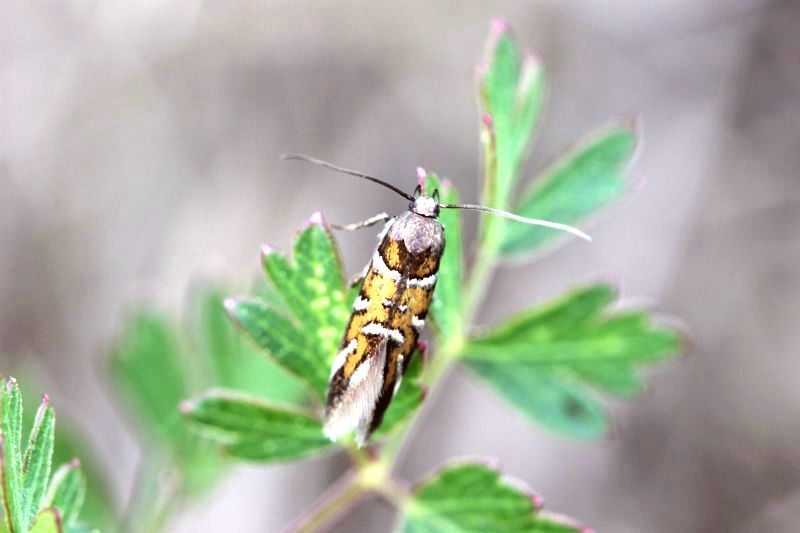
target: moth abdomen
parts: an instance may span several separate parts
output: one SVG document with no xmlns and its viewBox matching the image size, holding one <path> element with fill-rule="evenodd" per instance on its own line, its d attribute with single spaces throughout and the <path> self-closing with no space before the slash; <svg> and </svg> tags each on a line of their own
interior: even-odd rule
<svg viewBox="0 0 800 533">
<path fill-rule="evenodd" d="M 369 266 L 361 289 L 353 304 L 353 310 L 338 353 L 334 360 L 326 407 L 325 433 L 334 440 L 355 429 L 357 442 L 362 446 L 372 432 L 379 426 L 409 362 L 424 325 L 436 281 L 439 264 L 444 246 L 444 230 L 435 218 L 423 216 L 409 211 L 390 222 Z M 367 375 L 373 381 L 366 383 Z"/>
</svg>

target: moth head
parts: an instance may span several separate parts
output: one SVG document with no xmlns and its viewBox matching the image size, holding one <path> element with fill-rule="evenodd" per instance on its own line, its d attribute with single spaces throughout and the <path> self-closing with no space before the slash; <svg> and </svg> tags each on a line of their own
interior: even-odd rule
<svg viewBox="0 0 800 533">
<path fill-rule="evenodd" d="M 417 185 L 412 199 L 409 205 L 409 210 L 414 213 L 425 217 L 436 218 L 439 214 L 439 194 L 438 189 L 434 191 L 432 196 L 427 196 L 422 194 L 421 186 Z"/>
</svg>

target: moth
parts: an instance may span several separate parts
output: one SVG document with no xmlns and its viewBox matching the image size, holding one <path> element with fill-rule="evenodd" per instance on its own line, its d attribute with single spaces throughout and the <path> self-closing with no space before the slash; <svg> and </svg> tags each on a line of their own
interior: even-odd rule
<svg viewBox="0 0 800 533">
<path fill-rule="evenodd" d="M 386 181 L 301 154 L 285 154 L 281 158 L 300 160 L 377 183 L 392 190 L 409 201 L 408 210 L 396 217 L 382 213 L 360 222 L 333 228 L 353 230 L 384 222 L 384 226 L 378 237 L 379 244 L 362 275 L 363 283 L 352 307 L 352 312 L 337 353 L 333 359 L 324 417 L 324 434 L 333 441 L 353 433 L 358 447 L 364 446 L 373 432 L 378 428 L 391 401 L 398 388 L 424 326 L 436 284 L 439 267 L 445 245 L 445 229 L 438 219 L 440 209 L 465 209 L 481 211 L 522 222 L 567 231 L 590 241 L 586 234 L 573 227 L 558 223 L 524 217 L 489 207 L 471 204 L 440 204 L 438 189 L 427 195 L 422 192 L 426 173 L 421 167 L 417 169 L 419 182 L 413 194 L 408 194 Z"/>
</svg>

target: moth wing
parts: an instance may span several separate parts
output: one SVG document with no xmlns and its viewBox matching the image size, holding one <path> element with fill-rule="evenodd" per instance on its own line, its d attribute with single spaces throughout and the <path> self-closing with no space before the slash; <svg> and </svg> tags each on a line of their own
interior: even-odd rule
<svg viewBox="0 0 800 533">
<path fill-rule="evenodd" d="M 370 338 L 370 342 L 361 359 L 349 378 L 343 378 L 344 368 L 339 368 L 332 377 L 329 387 L 323 432 L 330 440 L 335 441 L 355 430 L 355 439 L 358 446 L 364 446 L 370 433 L 374 414 L 383 389 L 387 356 L 387 338 Z"/>
</svg>

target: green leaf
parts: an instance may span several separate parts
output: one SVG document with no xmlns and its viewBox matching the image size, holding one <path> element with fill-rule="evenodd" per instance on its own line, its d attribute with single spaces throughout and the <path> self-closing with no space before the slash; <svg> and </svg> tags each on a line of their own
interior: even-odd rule
<svg viewBox="0 0 800 533">
<path fill-rule="evenodd" d="M 262 250 L 263 266 L 270 280 L 284 300 L 306 335 L 312 342 L 310 348 L 318 352 L 327 373 L 331 360 L 337 351 L 343 330 L 350 314 L 350 302 L 345 302 L 345 280 L 337 248 L 320 214 L 316 212 L 296 237 L 293 247 L 293 259 L 291 263 L 283 256 L 268 248 Z"/>
<path fill-rule="evenodd" d="M 252 299 L 232 299 L 225 302 L 231 316 L 254 341 L 290 373 L 309 385 L 319 399 L 324 401 L 328 382 L 330 366 L 350 314 L 350 302 L 345 300 L 347 291 L 336 246 L 320 214 L 316 213 L 300 231 L 294 243 L 292 261 L 265 245 L 262 250 L 262 260 L 265 272 L 275 290 L 281 297 L 292 317 L 286 316 L 264 302 Z"/>
<path fill-rule="evenodd" d="M 178 409 L 179 402 L 188 395 L 177 332 L 168 318 L 158 312 L 143 311 L 131 316 L 111 352 L 110 370 L 112 380 L 124 406 L 132 412 L 142 428 L 163 444 L 172 445 L 180 441 L 182 431 Z"/>
<path fill-rule="evenodd" d="M 178 410 L 181 401 L 189 395 L 188 379 L 193 370 L 181 353 L 181 338 L 177 329 L 168 318 L 157 312 L 146 310 L 132 316 L 112 350 L 110 367 L 112 380 L 124 406 L 132 412 L 146 443 L 147 460 L 153 464 L 165 462 L 176 465 L 181 475 L 181 489 L 188 494 L 196 494 L 208 487 L 220 473 L 220 459 L 206 443 L 198 441 L 185 425 Z"/>
<path fill-rule="evenodd" d="M 225 301 L 226 309 L 233 320 L 264 350 L 280 365 L 299 380 L 308 384 L 319 398 L 324 398 L 328 380 L 329 369 L 325 369 L 325 363 L 321 354 L 313 350 L 308 339 L 302 330 L 298 329 L 289 319 L 276 311 L 263 302 L 247 298 L 232 298 Z"/>
<path fill-rule="evenodd" d="M 59 423 L 56 427 L 55 436 L 55 448 L 53 458 L 53 464 L 63 464 L 69 462 L 76 457 L 81 457 L 80 467 L 81 477 L 85 478 L 86 491 L 81 510 L 81 516 L 84 521 L 95 526 L 102 531 L 111 530 L 115 520 L 110 488 L 103 471 L 98 464 L 92 461 L 92 453 L 89 446 L 78 436 L 75 429 L 65 424 L 65 417 L 63 412 L 59 416 Z"/>
<path fill-rule="evenodd" d="M 673 356 L 681 347 L 677 331 L 653 325 L 649 316 L 642 311 L 610 312 L 606 309 L 614 300 L 614 291 L 610 286 L 601 284 L 583 288 L 547 305 L 518 314 L 492 330 L 467 342 L 461 353 L 462 361 L 473 373 L 533 420 L 554 431 L 571 437 L 588 439 L 599 438 L 605 433 L 609 424 L 608 415 L 596 393 L 601 391 L 628 397 L 641 388 L 641 381 L 637 373 L 638 367 Z"/>
<path fill-rule="evenodd" d="M 38 514 L 29 533 L 60 533 L 63 531 L 61 518 L 57 509 L 47 509 Z"/>
<path fill-rule="evenodd" d="M 53 452 L 55 419 L 54 410 L 50 407 L 48 398 L 45 396 L 38 410 L 34 424 L 30 434 L 23 464 L 23 484 L 26 497 L 27 523 L 32 523 L 38 513 L 48 486 Z"/>
<path fill-rule="evenodd" d="M 91 460 L 94 454 L 91 448 L 77 430 L 67 413 L 61 411 L 59 415 L 59 421 L 55 428 L 55 443 L 52 464 L 59 465 L 70 462 L 76 457 L 81 457 L 81 470 L 87 481 L 86 495 L 81 515 L 85 521 L 96 526 L 103 531 L 111 529 L 115 522 L 113 514 L 113 507 L 110 496 L 111 492 L 102 470 L 98 465 Z M 29 405 L 38 400 L 37 396 L 33 391 L 42 389 L 36 385 L 32 375 L 22 377 L 21 381 L 30 384 L 21 390 L 24 405 Z M 35 419 L 35 414 L 28 410 L 23 412 L 23 427 L 32 427 Z"/>
<path fill-rule="evenodd" d="M 264 397 L 271 400 L 289 403 L 297 403 L 305 393 L 301 386 L 286 373 L 285 369 L 264 356 L 238 332 L 230 320 L 223 305 L 225 295 L 230 292 L 217 285 L 207 284 L 196 291 L 191 300 L 190 310 L 194 312 L 193 332 L 196 348 L 209 365 L 212 376 L 209 385 L 234 389 Z"/>
<path fill-rule="evenodd" d="M 522 195 L 514 212 L 523 216 L 574 225 L 621 197 L 629 187 L 626 169 L 636 149 L 637 137 L 632 127 L 623 125 L 610 128 L 595 134 L 591 139 L 566 154 L 535 179 Z M 521 224 L 509 224 L 505 230 L 502 251 L 508 258 L 530 254 L 540 249 L 543 245 L 566 237 L 565 233 L 537 226 Z"/>
<path fill-rule="evenodd" d="M 563 376 L 554 373 L 550 370 L 522 364 L 496 363 L 490 361 L 477 359 L 468 359 L 463 362 L 473 373 L 486 383 L 500 396 L 522 411 L 527 417 L 553 432 L 573 438 L 591 440 L 603 437 L 609 425 L 609 416 L 599 399 L 569 375 Z"/>
<path fill-rule="evenodd" d="M 9 378 L 5 385 L 0 387 L 2 395 L 2 420 L 0 424 L 0 456 L 2 476 L 2 490 L 4 513 L 7 528 L 12 533 L 24 532 L 28 530 L 30 523 L 28 518 L 22 464 L 23 458 L 21 447 L 22 429 L 22 401 L 19 386 L 14 378 Z"/>
<path fill-rule="evenodd" d="M 539 117 L 544 95 L 544 78 L 542 65 L 536 57 L 522 49 L 505 21 L 500 18 L 493 20 L 483 62 L 478 69 L 478 92 L 483 118 L 483 143 L 486 172 L 484 188 L 484 204 L 505 209 L 513 189 L 518 167 L 530 144 L 533 132 Z"/>
<path fill-rule="evenodd" d="M 566 532 L 587 531 L 582 526 L 572 523 L 569 519 L 549 517 L 539 511 L 540 500 L 518 481 L 503 477 L 495 470 L 485 465 L 469 463 L 447 467 L 415 490 L 407 506 L 400 530 L 406 533 L 441 533 L 497 531 L 542 532 Z"/>
<path fill-rule="evenodd" d="M 445 230 L 445 249 L 441 260 L 436 287 L 431 304 L 431 310 L 438 335 L 441 343 L 454 342 L 463 335 L 463 270 L 463 250 L 460 215 L 458 209 L 442 209 L 438 218 Z M 427 173 L 425 186 L 428 195 L 439 189 L 441 203 L 457 204 L 459 200 L 457 191 L 449 181 L 441 181 L 434 173 Z"/>
<path fill-rule="evenodd" d="M 185 404 L 183 410 L 188 419 L 206 436 L 222 444 L 231 456 L 249 460 L 271 462 L 297 459 L 317 453 L 330 447 L 331 443 L 323 434 L 321 422 L 317 417 L 288 407 L 267 404 L 256 399 L 224 392 L 213 392 L 201 397 L 198 401 Z"/>
<path fill-rule="evenodd" d="M 75 460 L 63 465 L 55 472 L 45 500 L 45 507 L 57 508 L 61 514 L 63 525 L 68 528 L 74 525 L 78 517 L 84 498 L 86 490 L 86 479 L 81 470 L 79 460 Z"/>
</svg>

